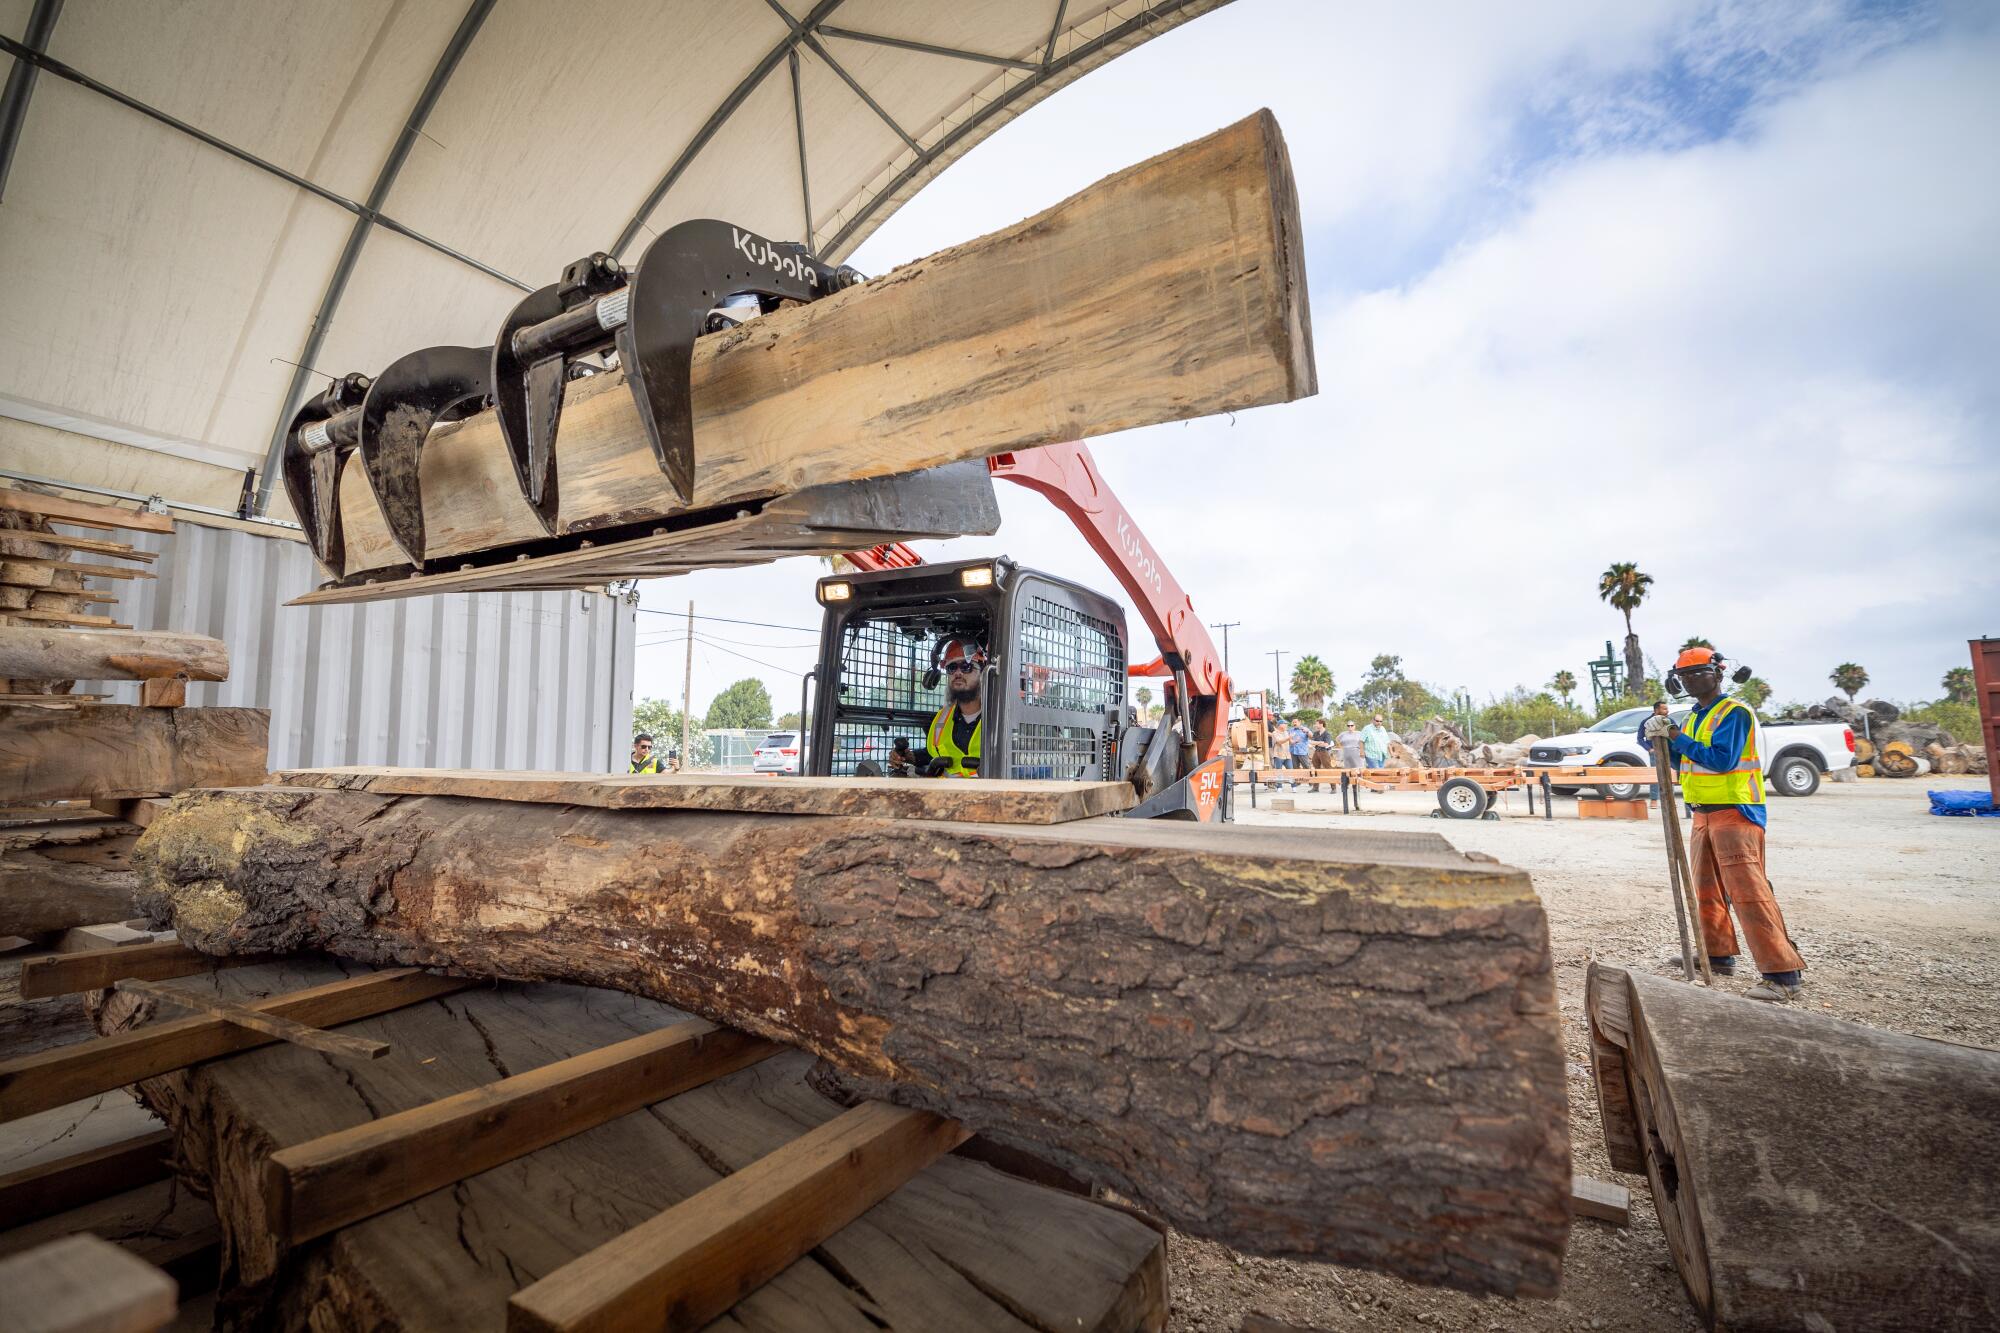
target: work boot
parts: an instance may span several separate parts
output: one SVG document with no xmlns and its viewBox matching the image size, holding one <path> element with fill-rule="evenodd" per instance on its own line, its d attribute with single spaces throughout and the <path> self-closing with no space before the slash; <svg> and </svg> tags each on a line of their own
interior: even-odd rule
<svg viewBox="0 0 2000 1333">
<path fill-rule="evenodd" d="M 1799 999 L 1802 995 L 1803 987 L 1800 983 L 1785 984 L 1765 977 L 1744 993 L 1750 999 L 1783 1003 Z"/>
</svg>

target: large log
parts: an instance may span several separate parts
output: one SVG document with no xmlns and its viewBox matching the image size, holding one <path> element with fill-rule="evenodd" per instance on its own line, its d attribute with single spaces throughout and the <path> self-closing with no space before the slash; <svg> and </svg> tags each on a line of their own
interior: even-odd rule
<svg viewBox="0 0 2000 1333">
<path fill-rule="evenodd" d="M 1694 1303 L 1710 1327 L 1736 1330 L 1991 1329 L 2000 1314 L 2000 1052 L 1873 1029 L 1805 1010 L 1750 1001 L 1658 977 L 1592 964 L 1586 998 L 1605 1132 L 1614 1167 L 1645 1170 L 1668 1245 Z"/>
<path fill-rule="evenodd" d="M 43 679 L 149 679 L 184 675 L 193 680 L 220 681 L 228 679 L 229 657 L 226 643 L 208 636 L 166 632 L 63 629 L 0 625 L 0 678 Z"/>
<path fill-rule="evenodd" d="M 266 774 L 269 710 L 248 708 L 151 708 L 100 704 L 67 710 L 0 704 L 0 803 L 159 795 L 205 785 L 243 785 L 261 782 Z"/>
<path fill-rule="evenodd" d="M 806 306 L 778 311 L 697 343 L 692 370 L 696 472 L 691 504 L 679 503 L 659 468 L 622 372 L 568 385 L 558 444 L 561 533 L 635 523 L 836 482 L 903 474 L 959 460 L 1308 396 L 1316 390 L 1295 188 L 1281 133 L 1268 111 L 1114 175 L 1034 217 Z M 434 562 L 546 536 L 521 496 L 491 411 L 432 433 L 420 461 L 427 555 Z M 345 574 L 404 567 L 362 468 L 345 468 L 340 498 L 346 544 Z"/>
<path fill-rule="evenodd" d="M 1543 910 L 1524 873 L 1463 857 L 1434 835 L 1337 835 L 1100 818 L 1047 827 L 676 811 L 612 811 L 448 797 L 262 787 L 186 794 L 154 819 L 136 854 L 146 909 L 193 947 L 216 953 L 322 950 L 367 961 L 445 964 L 480 975 L 580 981 L 650 996 L 823 1056 L 858 1093 L 935 1110 L 1138 1200 L 1182 1228 L 1262 1253 L 1319 1257 L 1474 1290 L 1544 1295 L 1555 1290 L 1567 1226 L 1569 1177 L 1563 1061 Z"/>
</svg>

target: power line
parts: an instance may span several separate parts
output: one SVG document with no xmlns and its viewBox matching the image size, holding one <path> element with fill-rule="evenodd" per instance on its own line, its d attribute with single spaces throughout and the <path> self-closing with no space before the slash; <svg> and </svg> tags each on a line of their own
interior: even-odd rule
<svg viewBox="0 0 2000 1333">
<path fill-rule="evenodd" d="M 817 634 L 820 627 L 810 627 L 701 615 L 696 615 L 693 619 Z M 644 613 L 658 615 L 671 616 L 678 620 L 686 620 L 686 613 L 663 611 L 642 606 L 635 609 Z"/>
</svg>

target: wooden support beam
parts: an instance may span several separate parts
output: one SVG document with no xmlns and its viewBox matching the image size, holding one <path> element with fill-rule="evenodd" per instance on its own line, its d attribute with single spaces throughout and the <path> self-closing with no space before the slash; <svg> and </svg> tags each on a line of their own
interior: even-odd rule
<svg viewBox="0 0 2000 1333">
<path fill-rule="evenodd" d="M 39 588 L 56 587 L 58 573 L 74 574 L 82 577 L 121 580 L 155 579 L 157 575 L 152 571 L 121 566 L 58 560 L 46 557 L 0 557 L 0 584 Z"/>
<path fill-rule="evenodd" d="M 867 1101 L 515 1294 L 508 1306 L 509 1332 L 628 1328 L 701 1329 L 965 1139 L 965 1127 L 928 1112 Z"/>
<path fill-rule="evenodd" d="M 390 1053 L 390 1043 L 331 1032 L 244 1006 L 148 981 L 127 978 L 116 985 L 122 992 L 200 1013 L 328 1056 L 364 1060 L 378 1059 Z"/>
<path fill-rule="evenodd" d="M 924 1106 L 1126 1196 L 1176 1226 L 1253 1252 L 1313 1256 L 1481 1290 L 1552 1291 L 1570 1216 L 1564 1068 L 1543 911 L 1524 873 L 1464 857 L 1435 835 L 1355 835 L 1103 818 L 1034 825 L 677 810 L 633 810 L 287 787 L 187 792 L 155 821 L 137 855 L 147 909 L 207 953 L 316 949 L 373 962 L 415 959 L 481 974 L 623 987 L 824 1057 L 858 1095 Z"/>
<path fill-rule="evenodd" d="M 178 1310 L 179 1287 L 168 1274 L 120 1246 L 88 1233 L 69 1236 L 0 1260 L 0 1292 L 6 1296 L 4 1326 L 8 1333 L 151 1333 L 172 1323 Z"/>
<path fill-rule="evenodd" d="M 215 1017 L 199 1016 L 148 1025 L 127 1033 L 0 1062 L 0 1121 L 12 1120 L 224 1054 L 270 1044 L 279 1039 Z M 250 1007 L 316 1027 L 335 1026 L 457 991 L 476 983 L 408 968 L 385 970 L 262 1001 Z"/>
<path fill-rule="evenodd" d="M 125 543 L 81 537 L 45 531 L 16 531 L 0 532 L 0 556 L 8 559 L 23 558 L 44 559 L 51 558 L 51 548 L 78 550 L 115 558 L 150 564 L 158 559 L 158 553 L 138 549 Z"/>
<path fill-rule="evenodd" d="M 266 1210 L 281 1243 L 296 1244 L 353 1223 L 774 1055 L 782 1047 L 737 1031 L 694 1019 L 276 1152 L 266 1164 Z"/>
<path fill-rule="evenodd" d="M 142 680 L 183 676 L 192 680 L 219 681 L 228 679 L 230 665 L 227 645 L 220 640 L 201 635 L 146 631 L 75 632 L 0 626 L 0 677 L 42 680 Z"/>
<path fill-rule="evenodd" d="M 910 781 L 865 778 L 740 776 L 717 774 L 676 774 L 616 776 L 592 773 L 347 767 L 283 770 L 272 777 L 284 785 L 396 795 L 435 795 L 610 809 L 672 809 L 803 815 L 812 814 L 944 819 L 1007 824 L 1053 824 L 1129 810 L 1137 801 L 1131 783 L 1119 781 L 985 780 L 974 782 Z"/>
<path fill-rule="evenodd" d="M 805 306 L 781 310 L 697 342 L 692 371 L 696 474 L 692 504 L 680 504 L 660 471 L 622 371 L 567 386 L 558 444 L 560 532 L 648 522 L 800 490 L 803 485 L 889 477 L 960 460 L 1309 396 L 1316 391 L 1296 190 L 1282 137 L 1270 112 L 1264 112 L 1100 181 L 1039 215 Z M 431 434 L 420 463 L 429 559 L 437 562 L 546 537 L 520 492 L 491 411 Z M 362 469 L 345 468 L 341 489 L 347 574 L 404 568 Z"/>
<path fill-rule="evenodd" d="M 106 530 L 125 530 L 155 533 L 171 533 L 174 529 L 171 515 L 98 503 L 85 502 L 9 488 L 0 488 L 0 510 L 33 515 L 52 522 Z"/>
<path fill-rule="evenodd" d="M 266 774 L 269 710 L 252 708 L 152 708 L 118 705 L 101 705 L 70 711 L 23 708 L 0 709 L 0 801 L 82 798 L 88 800 L 158 796 L 195 787 L 255 785 Z"/>
<path fill-rule="evenodd" d="M 0 1216 L 8 1227 L 21 1225 L 162 1179 L 170 1173 L 171 1132 L 161 1129 L 0 1175 Z"/>
<path fill-rule="evenodd" d="M 42 998 L 88 990 L 102 989 L 126 980 L 160 981 L 259 962 L 255 956 L 219 956 L 200 953 L 172 940 L 55 954 L 23 960 L 19 989 L 23 998 Z"/>
<path fill-rule="evenodd" d="M 140 707 L 186 707 L 188 679 L 184 674 L 172 677 L 151 678 L 140 682 Z"/>
<path fill-rule="evenodd" d="M 1625 1186 L 1577 1175 L 1572 1177 L 1571 1201 L 1574 1215 L 1609 1221 L 1622 1228 L 1629 1226 L 1630 1192 Z"/>
</svg>

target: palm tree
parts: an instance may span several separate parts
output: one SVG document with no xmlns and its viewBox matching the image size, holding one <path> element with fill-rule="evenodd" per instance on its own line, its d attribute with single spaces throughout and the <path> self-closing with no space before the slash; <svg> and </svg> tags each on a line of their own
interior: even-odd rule
<svg viewBox="0 0 2000 1333">
<path fill-rule="evenodd" d="M 1652 577 L 1640 571 L 1633 562 L 1612 563 L 1600 576 L 1598 587 L 1600 598 L 1623 614 L 1627 630 L 1624 647 L 1628 691 L 1635 695 L 1640 693 L 1644 676 L 1644 661 L 1637 634 L 1632 631 L 1631 613 L 1643 602 L 1653 581 Z"/>
<path fill-rule="evenodd" d="M 1150 714 L 1150 709 L 1153 693 L 1150 687 L 1141 686 L 1135 692 L 1135 698 L 1139 706 L 1141 722 L 1146 721 Z"/>
<path fill-rule="evenodd" d="M 1577 686 L 1577 678 L 1567 669 L 1557 671 L 1552 679 L 1551 685 L 1563 699 L 1566 708 L 1571 706 L 1571 697 Z"/>
<path fill-rule="evenodd" d="M 1973 671 L 1969 666 L 1957 666 L 1947 670 L 1942 677 L 1941 686 L 1949 702 L 1967 704 L 1975 702 L 1975 685 Z"/>
<path fill-rule="evenodd" d="M 1687 639 L 1681 646 L 1682 651 L 1692 648 L 1706 648 L 1712 651 L 1714 647 L 1712 642 L 1703 637 L 1695 636 Z"/>
<path fill-rule="evenodd" d="M 1864 689 L 1870 678 L 1868 672 L 1860 665 L 1850 662 L 1839 664 L 1830 674 L 1829 679 L 1839 689 L 1846 693 L 1851 704 L 1860 690 Z"/>
<path fill-rule="evenodd" d="M 1290 687 L 1300 707 L 1320 708 L 1335 687 L 1334 678 L 1329 668 L 1315 655 L 1307 654 L 1296 663 L 1290 682 Z"/>
<path fill-rule="evenodd" d="M 1747 704 L 1753 709 L 1761 711 L 1771 694 L 1771 686 L 1760 678 L 1752 676 L 1735 690 L 1736 697 Z"/>
</svg>

